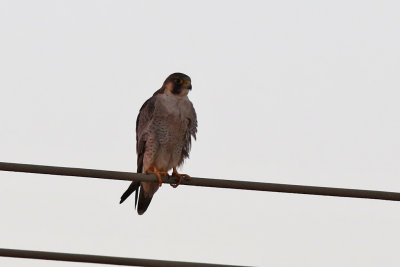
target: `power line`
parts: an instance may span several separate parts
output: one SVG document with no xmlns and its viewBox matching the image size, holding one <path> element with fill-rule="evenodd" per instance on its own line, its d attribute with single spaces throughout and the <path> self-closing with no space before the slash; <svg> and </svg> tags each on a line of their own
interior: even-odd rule
<svg viewBox="0 0 400 267">
<path fill-rule="evenodd" d="M 353 189 L 297 185 L 270 183 L 214 179 L 206 178 L 199 178 L 193 177 L 189 179 L 182 179 L 181 185 L 223 188 L 249 190 L 264 191 L 286 193 L 291 193 L 328 196 L 359 198 L 400 201 L 400 193 L 394 192 Z M 62 167 L 38 165 L 13 163 L 0 162 L 0 170 L 7 171 L 44 174 L 71 176 L 116 180 L 135 181 L 158 181 L 156 175 L 150 175 L 138 173 L 100 170 Z M 171 176 L 163 176 L 163 183 L 173 184 L 177 182 L 178 178 Z"/>
<path fill-rule="evenodd" d="M 7 249 L 0 248 L 0 256 L 7 257 L 45 260 L 62 261 L 74 262 L 89 263 L 106 264 L 113 265 L 134 266 L 157 267 L 213 267 L 217 266 L 228 267 L 241 267 L 237 265 L 223 265 L 219 264 L 197 263 L 190 262 L 170 261 L 159 260 L 145 259 L 131 258 L 117 257 L 94 255 L 80 254 L 62 253 L 56 252 L 38 251 Z"/>
</svg>

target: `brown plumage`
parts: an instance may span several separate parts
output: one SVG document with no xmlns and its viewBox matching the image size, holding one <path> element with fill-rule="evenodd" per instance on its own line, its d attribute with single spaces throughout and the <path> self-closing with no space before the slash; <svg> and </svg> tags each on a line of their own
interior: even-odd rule
<svg viewBox="0 0 400 267">
<path fill-rule="evenodd" d="M 192 88 L 190 77 L 182 73 L 174 73 L 167 77 L 161 88 L 154 93 L 153 96 L 146 101 L 141 108 L 136 123 L 136 128 L 137 172 L 142 173 L 155 173 L 161 179 L 160 174 L 166 174 L 169 170 L 173 169 L 173 173 L 181 179 L 182 176 L 176 172 L 176 168 L 183 164 L 184 160 L 188 158 L 191 146 L 191 137 L 196 138 L 197 128 L 197 120 L 196 113 L 192 104 L 187 95 Z M 154 194 L 158 189 L 161 184 L 156 182 L 133 182 L 121 197 L 120 204 L 135 191 L 135 208 L 137 202 L 137 212 L 141 215 L 146 211 L 151 201 Z"/>
</svg>

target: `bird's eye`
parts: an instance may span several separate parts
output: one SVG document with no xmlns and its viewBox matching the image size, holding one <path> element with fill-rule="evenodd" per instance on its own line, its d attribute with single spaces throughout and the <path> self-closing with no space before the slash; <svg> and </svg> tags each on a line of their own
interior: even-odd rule
<svg viewBox="0 0 400 267">
<path fill-rule="evenodd" d="M 178 84 L 182 84 L 184 82 L 180 79 L 176 79 L 176 83 Z"/>
</svg>

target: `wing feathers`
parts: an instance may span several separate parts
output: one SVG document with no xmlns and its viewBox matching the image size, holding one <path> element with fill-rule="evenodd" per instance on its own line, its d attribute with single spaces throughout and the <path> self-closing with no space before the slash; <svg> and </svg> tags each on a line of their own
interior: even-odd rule
<svg viewBox="0 0 400 267">
<path fill-rule="evenodd" d="M 144 131 L 152 120 L 155 108 L 156 96 L 153 96 L 146 101 L 141 108 L 138 116 L 136 122 L 136 136 L 137 146 L 136 144 L 138 158 L 137 163 L 137 172 L 141 173 L 143 166 L 143 157 L 144 157 L 147 135 Z"/>
<path fill-rule="evenodd" d="M 145 130 L 150 121 L 152 120 L 155 108 L 156 97 L 154 96 L 146 101 L 141 108 L 138 116 L 136 122 L 136 138 L 137 142 L 136 146 L 137 152 L 137 172 L 140 173 L 143 171 L 143 159 L 145 151 L 146 143 L 146 138 L 147 136 L 144 130 Z M 135 208 L 138 207 L 138 213 L 141 214 L 145 211 L 150 203 L 152 197 L 146 198 L 143 193 L 143 188 L 139 189 L 140 186 L 140 182 L 132 182 L 128 188 L 121 197 L 120 203 L 122 203 L 135 191 Z M 139 190 L 141 191 L 138 199 Z"/>
<path fill-rule="evenodd" d="M 141 182 L 132 182 L 128 188 L 123 194 L 121 197 L 120 204 L 124 202 L 133 192 L 138 190 L 140 183 Z M 136 202 L 138 201 L 135 201 L 135 205 L 136 207 Z"/>
</svg>

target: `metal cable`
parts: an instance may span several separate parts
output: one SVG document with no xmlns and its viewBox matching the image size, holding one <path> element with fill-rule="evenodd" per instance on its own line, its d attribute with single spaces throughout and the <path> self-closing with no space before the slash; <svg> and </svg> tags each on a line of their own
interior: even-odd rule
<svg viewBox="0 0 400 267">
<path fill-rule="evenodd" d="M 237 265 L 223 265 L 219 264 L 197 263 L 190 262 L 170 261 L 159 260 L 145 259 L 131 258 L 117 257 L 94 255 L 81 254 L 63 253 L 56 252 L 38 251 L 23 250 L 9 249 L 0 248 L 0 256 L 7 257 L 45 260 L 62 261 L 74 262 L 89 263 L 106 264 L 113 265 L 134 266 L 157 267 L 213 267 L 217 266 L 228 267 L 240 267 Z"/>
<path fill-rule="evenodd" d="M 394 192 L 338 188 L 297 185 L 243 181 L 227 180 L 204 178 L 191 177 L 190 179 L 183 179 L 181 185 L 223 188 L 262 191 L 304 194 L 343 197 L 360 198 L 399 201 L 400 201 L 400 193 Z M 7 171 L 45 174 L 71 176 L 116 180 L 135 181 L 158 181 L 156 175 L 152 175 L 137 173 L 100 170 L 62 167 L 38 165 L 13 163 L 0 162 L 0 170 Z M 177 182 L 177 177 L 171 176 L 163 176 L 163 183 L 173 184 Z"/>
</svg>

